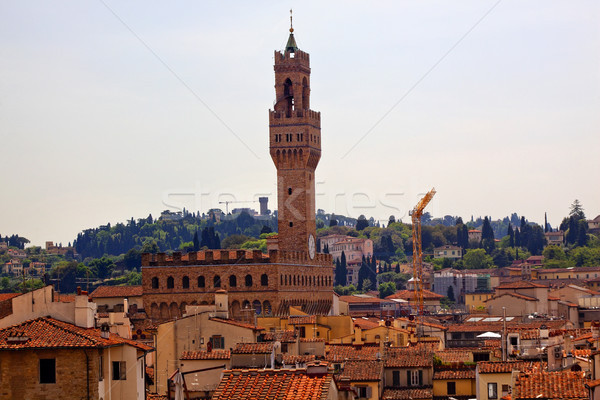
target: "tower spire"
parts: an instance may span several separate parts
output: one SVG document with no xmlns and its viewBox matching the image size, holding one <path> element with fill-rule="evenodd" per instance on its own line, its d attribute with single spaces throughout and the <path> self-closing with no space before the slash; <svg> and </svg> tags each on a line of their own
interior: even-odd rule
<svg viewBox="0 0 600 400">
<path fill-rule="evenodd" d="M 290 34 L 286 45 L 285 52 L 288 52 L 295 53 L 298 49 L 293 33 L 294 29 L 293 28 L 293 20 L 292 9 L 290 9 L 290 30 L 289 28 Z"/>
</svg>

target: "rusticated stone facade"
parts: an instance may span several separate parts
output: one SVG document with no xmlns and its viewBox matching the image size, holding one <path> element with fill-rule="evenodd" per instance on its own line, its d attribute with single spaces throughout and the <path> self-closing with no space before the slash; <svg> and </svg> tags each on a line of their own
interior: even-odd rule
<svg viewBox="0 0 600 400">
<path fill-rule="evenodd" d="M 316 226 L 315 215 L 315 171 L 321 155 L 320 113 L 310 109 L 310 56 L 297 48 L 291 29 L 288 42 L 283 52 L 275 51 L 275 84 L 276 100 L 273 111 L 269 111 L 270 153 L 277 169 L 278 203 L 278 236 L 269 240 L 269 255 L 263 255 L 260 251 L 222 250 L 195 252 L 186 254 L 176 253 L 172 256 L 144 254 L 142 260 L 144 310 L 154 320 L 164 320 L 180 316 L 188 305 L 213 303 L 215 291 L 227 289 L 230 313 L 233 318 L 241 317 L 245 309 L 253 309 L 260 315 L 288 315 L 290 305 L 312 314 L 328 314 L 333 300 L 333 272 L 332 259 L 329 254 L 317 254 L 315 247 Z"/>
</svg>

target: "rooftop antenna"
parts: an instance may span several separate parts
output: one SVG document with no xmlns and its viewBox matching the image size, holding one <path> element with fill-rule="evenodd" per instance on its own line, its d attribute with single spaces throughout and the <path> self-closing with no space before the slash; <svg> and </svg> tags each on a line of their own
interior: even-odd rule
<svg viewBox="0 0 600 400">
<path fill-rule="evenodd" d="M 292 9 L 290 9 L 290 31 L 292 34 L 294 30 L 293 27 L 293 20 Z"/>
</svg>

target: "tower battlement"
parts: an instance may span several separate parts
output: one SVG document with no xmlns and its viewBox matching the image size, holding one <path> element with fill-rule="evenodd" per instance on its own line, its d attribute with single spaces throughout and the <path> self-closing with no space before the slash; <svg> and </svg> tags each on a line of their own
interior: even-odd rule
<svg viewBox="0 0 600 400">
<path fill-rule="evenodd" d="M 171 256 L 164 253 L 156 253 L 158 254 L 146 253 L 142 253 L 142 267 L 149 267 L 155 266 L 166 267 L 201 266 L 236 264 L 263 264 L 268 263 L 273 264 L 278 263 L 283 264 L 306 265 L 329 267 L 332 265 L 332 255 L 317 253 L 314 259 L 310 259 L 306 252 L 294 251 L 271 250 L 268 255 L 264 254 L 259 250 L 203 250 L 205 251 L 191 252 L 184 254 L 180 252 L 174 252 Z"/>
<path fill-rule="evenodd" d="M 309 54 L 298 49 L 295 52 L 287 51 L 282 52 L 277 50 L 274 53 L 275 67 L 288 65 L 291 66 L 302 66 L 310 69 L 310 56 Z"/>
<path fill-rule="evenodd" d="M 308 109 L 302 110 L 298 109 L 294 109 L 289 112 L 285 111 L 279 111 L 269 110 L 269 125 L 289 125 L 290 123 L 289 118 L 293 118 L 299 120 L 293 123 L 303 123 L 312 124 L 320 127 L 321 113 L 319 112 Z"/>
</svg>

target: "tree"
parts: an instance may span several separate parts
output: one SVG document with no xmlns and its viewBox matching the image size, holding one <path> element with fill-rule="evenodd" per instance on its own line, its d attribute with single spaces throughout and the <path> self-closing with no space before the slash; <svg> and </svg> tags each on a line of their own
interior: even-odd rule
<svg viewBox="0 0 600 400">
<path fill-rule="evenodd" d="M 577 246 L 578 246 L 582 247 L 587 245 L 588 238 L 587 233 L 588 224 L 587 223 L 585 219 L 583 219 L 578 221 L 578 227 Z"/>
<path fill-rule="evenodd" d="M 484 249 L 469 249 L 463 257 L 463 261 L 465 268 L 470 269 L 476 269 L 489 268 L 493 265 L 493 261 L 492 257 L 488 255 Z"/>
<path fill-rule="evenodd" d="M 583 207 L 581 203 L 578 199 L 575 199 L 573 203 L 572 204 L 571 203 L 569 217 L 574 217 L 577 221 L 586 219 Z"/>
<path fill-rule="evenodd" d="M 132 249 L 131 249 L 124 255 L 123 260 L 125 267 L 129 270 L 137 270 L 139 273 L 141 266 L 141 255 L 140 251 L 139 251 L 134 248 Z"/>
<path fill-rule="evenodd" d="M 447 291 L 447 295 L 448 299 L 452 302 L 456 302 L 455 301 L 454 289 L 452 285 L 449 285 Z"/>
<path fill-rule="evenodd" d="M 545 260 L 566 260 L 567 258 L 565 253 L 563 249 L 558 246 L 554 245 L 549 245 L 543 250 L 542 255 L 544 256 Z"/>
<path fill-rule="evenodd" d="M 158 245 L 155 239 L 149 238 L 143 242 L 142 249 L 142 253 L 151 253 L 155 254 L 158 253 L 159 249 Z"/>
<path fill-rule="evenodd" d="M 395 293 L 397 289 L 396 290 L 396 286 L 395 282 L 384 282 L 379 285 L 379 295 L 382 299 Z"/>
<path fill-rule="evenodd" d="M 400 274 L 400 265 L 399 261 L 396 265 L 395 269 L 395 273 Z"/>
<path fill-rule="evenodd" d="M 482 229 L 482 246 L 488 254 L 491 254 L 495 247 L 495 242 L 494 233 L 489 220 L 487 216 L 484 219 Z"/>
<path fill-rule="evenodd" d="M 509 257 L 509 254 L 504 250 L 506 249 L 501 249 L 496 251 L 495 251 L 493 255 L 492 254 L 493 259 L 493 263 L 498 267 L 506 267 L 506 266 L 510 265 L 511 261 Z"/>
<path fill-rule="evenodd" d="M 509 221 L 508 229 L 509 243 L 509 247 L 514 248 L 515 246 L 515 234 L 512 228 L 512 226 L 510 222 Z"/>
<path fill-rule="evenodd" d="M 199 251 L 200 247 L 200 244 L 198 236 L 198 232 L 199 231 L 195 230 L 193 238 L 193 247 L 194 251 Z"/>
<path fill-rule="evenodd" d="M 363 281 L 369 279 L 371 276 L 370 266 L 365 257 L 363 256 L 360 268 L 359 267 L 358 278 L 358 289 L 361 290 L 366 290 L 363 285 Z"/>
<path fill-rule="evenodd" d="M 368 221 L 364 215 L 360 215 L 358 218 L 355 229 L 358 231 L 361 231 L 370 225 Z"/>
<path fill-rule="evenodd" d="M 347 267 L 346 262 L 346 258 L 345 253 L 343 250 L 340 258 L 336 260 L 335 278 L 337 285 L 346 286 Z"/>
</svg>

